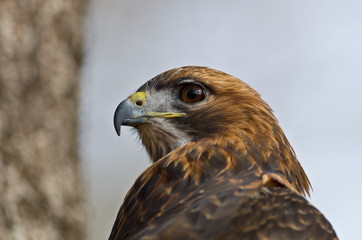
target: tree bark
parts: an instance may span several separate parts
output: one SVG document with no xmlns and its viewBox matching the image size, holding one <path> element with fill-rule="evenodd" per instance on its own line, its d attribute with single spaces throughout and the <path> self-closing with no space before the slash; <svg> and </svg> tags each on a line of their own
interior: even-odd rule
<svg viewBox="0 0 362 240">
<path fill-rule="evenodd" d="M 0 0 L 0 7 L 0 239 L 85 239 L 85 206 L 83 196 L 81 165 L 78 155 L 78 122 L 79 80 L 82 52 L 83 19 L 85 12 L 85 0 Z"/>
</svg>

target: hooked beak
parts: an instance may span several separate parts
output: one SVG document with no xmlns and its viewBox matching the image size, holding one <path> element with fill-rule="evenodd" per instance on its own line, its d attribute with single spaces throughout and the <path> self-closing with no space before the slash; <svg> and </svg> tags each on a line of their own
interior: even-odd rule
<svg viewBox="0 0 362 240">
<path fill-rule="evenodd" d="M 133 103 L 129 100 L 131 99 L 126 99 L 119 104 L 115 112 L 114 117 L 114 126 L 118 136 L 120 136 L 121 126 L 121 125 L 134 126 L 138 123 L 140 123 L 144 121 L 142 118 L 143 114 L 141 110 L 139 108 L 135 107 Z"/>
<path fill-rule="evenodd" d="M 137 92 L 132 95 L 120 103 L 116 109 L 114 116 L 114 126 L 118 136 L 120 136 L 121 129 L 121 125 L 130 126 L 136 126 L 140 124 L 148 122 L 150 117 L 157 117 L 168 118 L 181 117 L 187 115 L 184 113 L 162 112 L 158 112 L 146 111 L 146 92 Z"/>
</svg>

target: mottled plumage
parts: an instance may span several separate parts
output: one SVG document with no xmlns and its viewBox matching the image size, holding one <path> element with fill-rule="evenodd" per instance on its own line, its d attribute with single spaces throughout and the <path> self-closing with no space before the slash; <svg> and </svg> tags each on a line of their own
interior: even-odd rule
<svg viewBox="0 0 362 240">
<path fill-rule="evenodd" d="M 262 100 L 257 92 L 240 80 L 222 72 L 204 67 L 184 67 L 165 72 L 150 80 L 119 105 L 116 111 L 114 121 L 118 134 L 121 124 L 136 127 L 143 144 L 154 163 L 142 173 L 128 193 L 120 209 L 109 240 L 124 239 L 337 239 L 335 232 L 323 215 L 304 198 L 304 194 L 309 194 L 310 183 L 293 150 L 268 105 Z"/>
</svg>

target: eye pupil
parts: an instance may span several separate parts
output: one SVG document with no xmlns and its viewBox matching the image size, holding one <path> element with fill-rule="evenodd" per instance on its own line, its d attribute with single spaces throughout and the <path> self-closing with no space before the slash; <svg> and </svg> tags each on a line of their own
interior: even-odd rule
<svg viewBox="0 0 362 240">
<path fill-rule="evenodd" d="M 198 94 L 196 90 L 192 89 L 193 90 L 189 90 L 187 93 L 187 97 L 190 99 L 194 99 Z"/>
<path fill-rule="evenodd" d="M 205 90 L 200 85 L 196 84 L 188 84 L 190 85 L 186 85 L 181 88 L 180 95 L 181 100 L 186 103 L 195 103 L 201 101 L 205 98 Z"/>
</svg>

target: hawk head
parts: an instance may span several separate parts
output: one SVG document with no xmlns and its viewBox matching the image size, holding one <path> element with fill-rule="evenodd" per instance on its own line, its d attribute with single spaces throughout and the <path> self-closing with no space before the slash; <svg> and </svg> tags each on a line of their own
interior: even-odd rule
<svg viewBox="0 0 362 240">
<path fill-rule="evenodd" d="M 227 148 L 230 142 L 238 142 L 240 147 L 245 149 L 245 154 L 258 152 L 261 159 L 255 159 L 255 164 L 264 169 L 283 173 L 300 193 L 309 192 L 309 181 L 297 159 L 293 150 L 278 123 L 269 106 L 261 99 L 259 94 L 245 83 L 238 79 L 225 73 L 212 69 L 204 67 L 189 66 L 170 70 L 163 73 L 150 80 L 142 86 L 133 94 L 119 104 L 114 115 L 114 123 L 116 131 L 119 135 L 121 125 L 132 126 L 138 131 L 141 140 L 154 163 L 176 149 L 191 142 L 212 143 L 223 145 Z"/>
</svg>

